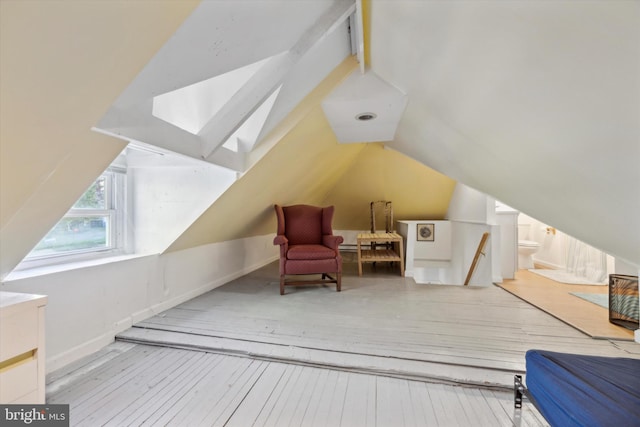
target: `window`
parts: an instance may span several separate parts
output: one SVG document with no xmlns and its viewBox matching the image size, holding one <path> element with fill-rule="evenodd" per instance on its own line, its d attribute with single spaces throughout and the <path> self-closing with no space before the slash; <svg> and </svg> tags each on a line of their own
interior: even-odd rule
<svg viewBox="0 0 640 427">
<path fill-rule="evenodd" d="M 123 170 L 111 167 L 100 176 L 78 200 L 67 213 L 49 232 L 38 244 L 24 260 L 32 264 L 45 264 L 62 262 L 104 255 L 110 255 L 124 250 L 125 242 L 125 174 Z"/>
</svg>

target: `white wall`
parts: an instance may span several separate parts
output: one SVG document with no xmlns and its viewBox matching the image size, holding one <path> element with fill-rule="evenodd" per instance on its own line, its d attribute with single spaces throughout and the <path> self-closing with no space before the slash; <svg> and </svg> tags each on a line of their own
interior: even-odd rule
<svg viewBox="0 0 640 427">
<path fill-rule="evenodd" d="M 497 245 L 493 243 L 499 240 L 499 227 L 487 224 L 483 224 L 455 221 L 452 228 L 452 243 L 454 250 L 454 256 L 452 260 L 452 281 L 456 284 L 463 284 L 465 280 L 482 237 L 483 233 L 489 232 L 490 236 L 483 250 L 484 255 L 480 255 L 477 265 L 470 280 L 470 285 L 481 286 L 486 286 L 490 285 L 495 281 L 495 277 L 500 275 L 499 266 L 496 266 L 493 262 L 495 255 L 493 247 Z M 496 273 L 492 270 L 497 267 Z"/>
<path fill-rule="evenodd" d="M 456 285 L 462 285 L 465 281 L 468 272 L 483 234 L 488 231 L 493 234 L 493 230 L 496 226 L 474 222 L 423 220 L 419 221 L 398 221 L 398 233 L 404 236 L 406 249 L 405 256 L 406 267 L 405 272 L 406 277 L 413 277 L 416 283 L 426 283 Z M 494 282 L 494 270 L 492 242 L 490 238 L 470 280 L 470 285 L 487 286 Z M 417 226 L 421 223 L 433 223 L 435 227 L 435 238 L 433 242 L 417 241 Z M 499 263 L 496 267 L 499 275 Z"/>
<path fill-rule="evenodd" d="M 133 252 L 137 254 L 150 254 L 163 252 L 222 194 L 236 181 L 236 173 L 226 168 L 160 150 L 156 152 L 143 151 L 139 149 L 127 149 L 128 182 L 127 187 L 129 208 L 132 213 L 129 225 L 133 239 Z"/>
<path fill-rule="evenodd" d="M 451 220 L 476 223 L 491 224 L 496 224 L 495 211 L 495 199 L 479 191 L 458 182 L 455 188 L 451 198 L 447 214 L 447 219 Z"/>
<path fill-rule="evenodd" d="M 458 182 L 453 192 L 447 213 L 447 220 L 451 222 L 451 256 L 445 280 L 449 283 L 460 284 L 464 283 L 482 236 L 486 232 L 490 233 L 489 240 L 480 258 L 476 269 L 469 284 L 478 285 L 488 285 L 494 282 L 502 282 L 500 259 L 500 228 L 497 223 L 495 199 L 479 191 Z"/>
<path fill-rule="evenodd" d="M 500 228 L 498 224 L 496 213 L 496 202 L 493 197 L 458 182 L 452 195 L 447 214 L 447 219 L 453 221 L 455 225 L 453 232 L 453 246 L 460 255 L 456 259 L 453 271 L 465 273 L 460 282 L 455 276 L 456 283 L 463 283 L 482 236 L 483 232 L 489 232 L 490 236 L 484 251 L 485 255 L 481 256 L 478 266 L 471 283 L 476 284 L 488 284 L 502 281 L 501 266 Z"/>
<path fill-rule="evenodd" d="M 47 371 L 50 372 L 99 349 L 113 341 L 115 335 L 137 322 L 230 281 L 277 259 L 277 247 L 272 245 L 273 234 L 195 247 L 183 251 L 134 258 L 37 276 L 20 278 L 2 283 L 0 290 L 48 295 L 49 299 L 46 309 L 46 337 Z"/>
<path fill-rule="evenodd" d="M 450 221 L 434 220 L 425 220 L 421 221 L 397 221 L 397 232 L 402 235 L 404 239 L 405 276 L 413 278 L 416 283 L 453 284 L 451 268 L 451 261 L 453 256 L 452 239 L 452 225 Z M 418 225 L 425 223 L 434 224 L 433 241 L 417 241 Z"/>
</svg>

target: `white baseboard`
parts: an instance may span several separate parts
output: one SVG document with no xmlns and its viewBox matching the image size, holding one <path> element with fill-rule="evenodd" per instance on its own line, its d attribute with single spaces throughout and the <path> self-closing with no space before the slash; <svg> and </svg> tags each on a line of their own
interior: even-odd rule
<svg viewBox="0 0 640 427">
<path fill-rule="evenodd" d="M 47 359 L 46 364 L 46 372 L 50 373 L 91 354 L 114 342 L 116 335 L 132 327 L 134 324 L 216 288 L 262 267 L 278 259 L 278 256 L 270 256 L 258 262 L 185 293 L 147 308 L 134 313 L 114 323 L 112 329 L 88 341 Z"/>
<path fill-rule="evenodd" d="M 167 300 L 132 314 L 129 327 L 136 323 L 142 321 L 196 297 L 236 279 L 252 272 L 278 259 L 279 256 L 268 258 L 252 265 L 217 279 L 200 287 Z M 123 319 L 123 324 L 127 319 Z M 117 332 L 121 332 L 125 328 Z"/>
<path fill-rule="evenodd" d="M 73 362 L 91 354 L 114 342 L 115 333 L 113 332 L 106 333 L 57 355 L 46 360 L 46 373 L 48 374 L 57 370 Z"/>
</svg>

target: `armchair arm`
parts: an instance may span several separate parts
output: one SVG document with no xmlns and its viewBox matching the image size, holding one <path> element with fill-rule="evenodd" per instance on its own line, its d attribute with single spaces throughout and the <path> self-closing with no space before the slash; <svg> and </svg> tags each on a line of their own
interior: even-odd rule
<svg viewBox="0 0 640 427">
<path fill-rule="evenodd" d="M 287 258 L 286 257 L 286 255 L 288 251 L 288 239 L 283 235 L 277 235 L 274 239 L 273 244 L 275 245 L 279 245 L 280 247 L 280 255 L 281 259 Z"/>
<path fill-rule="evenodd" d="M 339 246 L 344 240 L 342 236 L 330 235 L 323 235 L 323 245 L 335 250 L 337 254 L 339 247 Z"/>
<path fill-rule="evenodd" d="M 276 245 L 280 245 L 287 244 L 288 242 L 288 240 L 286 236 L 282 235 L 277 235 L 274 239 L 273 244 Z"/>
</svg>

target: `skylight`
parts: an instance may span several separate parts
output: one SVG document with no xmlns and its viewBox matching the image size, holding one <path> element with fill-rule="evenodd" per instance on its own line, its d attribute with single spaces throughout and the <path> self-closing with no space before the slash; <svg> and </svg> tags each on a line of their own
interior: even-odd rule
<svg viewBox="0 0 640 427">
<path fill-rule="evenodd" d="M 281 84 L 255 111 L 229 138 L 222 146 L 233 151 L 242 151 L 247 152 L 251 151 L 257 140 L 269 114 L 275 102 L 282 87 Z"/>
<path fill-rule="evenodd" d="M 152 115 L 193 134 L 197 134 L 233 96 L 270 58 L 265 59 L 194 84 L 154 97 Z"/>
</svg>

